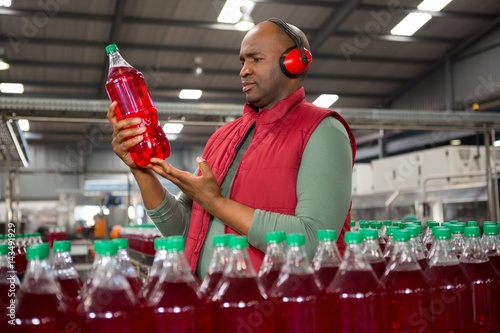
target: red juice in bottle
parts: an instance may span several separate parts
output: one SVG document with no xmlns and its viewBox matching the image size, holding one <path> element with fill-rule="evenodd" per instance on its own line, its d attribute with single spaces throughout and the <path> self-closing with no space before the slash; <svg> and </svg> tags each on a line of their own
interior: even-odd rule
<svg viewBox="0 0 500 333">
<path fill-rule="evenodd" d="M 324 266 L 315 271 L 315 273 L 317 278 L 321 285 L 323 289 L 326 289 L 333 280 L 339 268 L 338 266 L 333 266 L 327 267 L 329 266 Z"/>
<path fill-rule="evenodd" d="M 496 255 L 494 256 L 488 256 L 489 260 L 499 275 L 500 273 L 500 255 Z"/>
<path fill-rule="evenodd" d="M 425 258 L 421 258 L 423 259 L 418 259 L 417 261 L 419 264 L 423 272 L 425 272 L 428 266 L 428 260 Z"/>
<path fill-rule="evenodd" d="M 317 236 L 319 243 L 312 261 L 312 267 L 323 291 L 325 291 L 333 280 L 338 270 L 341 261 L 341 257 L 336 242 L 337 238 L 337 234 L 335 230 L 325 229 L 321 229 L 317 231 Z"/>
<path fill-rule="evenodd" d="M 223 234 L 219 235 L 215 235 L 212 242 L 214 249 L 207 273 L 206 274 L 201 282 L 199 289 L 206 301 L 210 301 L 217 286 L 223 275 L 223 272 L 229 260 L 229 250 L 228 246 L 230 237 L 231 238 L 235 236 L 232 234 Z"/>
<path fill-rule="evenodd" d="M 385 260 L 381 260 L 381 261 L 374 262 L 370 262 L 370 264 L 375 274 L 378 278 L 381 278 L 384 273 L 386 269 L 387 263 Z"/>
<path fill-rule="evenodd" d="M 265 236 L 267 245 L 265 255 L 264 257 L 258 273 L 258 279 L 267 294 L 269 293 L 276 281 L 285 262 L 285 256 L 286 256 L 284 243 L 286 235 L 284 232 L 280 231 L 267 232 Z"/>
<path fill-rule="evenodd" d="M 139 166 L 144 167 L 150 164 L 150 159 L 154 157 L 165 159 L 170 155 L 170 147 L 167 138 L 158 121 L 157 112 L 144 79 L 143 74 L 131 66 L 121 57 L 115 44 L 111 44 L 106 47 L 106 51 L 110 59 L 110 65 L 106 87 L 110 100 L 119 102 L 115 111 L 118 121 L 125 118 L 136 117 L 143 119 L 140 126 L 144 126 L 148 129 L 142 134 L 144 138 L 141 142 L 128 149 L 135 163 Z"/>
<path fill-rule="evenodd" d="M 281 270 L 279 269 L 273 269 L 269 271 L 264 275 L 260 277 L 259 278 L 259 282 L 266 291 L 267 292 L 269 292 L 273 286 L 277 279 L 279 275 Z"/>
<path fill-rule="evenodd" d="M 203 289 L 202 290 L 200 286 L 200 290 L 202 293 L 202 295 L 208 299 L 210 298 L 216 288 L 217 285 L 221 279 L 223 275 L 223 272 L 211 272 L 213 273 L 208 273 L 202 283 L 203 287 Z"/>
<path fill-rule="evenodd" d="M 69 297 L 71 305 L 75 308 L 76 308 L 78 300 L 79 300 L 80 292 L 83 285 L 80 279 L 78 278 L 56 278 L 65 294 Z"/>
</svg>

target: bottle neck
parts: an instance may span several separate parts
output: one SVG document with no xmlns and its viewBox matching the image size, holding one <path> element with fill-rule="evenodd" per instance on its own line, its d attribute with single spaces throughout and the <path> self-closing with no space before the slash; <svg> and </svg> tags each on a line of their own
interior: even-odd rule
<svg viewBox="0 0 500 333">
<path fill-rule="evenodd" d="M 213 253 L 211 261 L 209 266 L 208 273 L 216 273 L 214 272 L 222 273 L 224 270 L 229 260 L 229 250 L 227 247 L 223 246 L 216 246 Z"/>
<path fill-rule="evenodd" d="M 500 255 L 500 242 L 497 235 L 486 235 L 485 233 L 481 239 L 481 245 L 484 250 L 487 254 L 488 255 Z"/>
<path fill-rule="evenodd" d="M 482 248 L 481 243 L 479 237 L 465 237 L 465 243 L 463 251 L 460 257 L 460 262 L 465 263 L 477 263 L 489 261 L 488 257 L 485 252 Z"/>
<path fill-rule="evenodd" d="M 231 249 L 228 263 L 224 271 L 224 276 L 233 277 L 255 277 L 256 274 L 252 266 L 248 257 L 247 249 Z"/>
<path fill-rule="evenodd" d="M 438 265 L 443 266 L 451 265 L 455 265 L 459 264 L 458 258 L 453 250 L 451 245 L 450 240 L 442 239 L 434 239 L 434 247 L 432 253 L 430 251 L 428 259 L 430 266 L 434 266 Z"/>
<path fill-rule="evenodd" d="M 111 53 L 108 55 L 109 61 L 109 68 L 120 67 L 132 67 L 120 54 L 117 50 L 116 52 Z"/>
<path fill-rule="evenodd" d="M 304 246 L 297 246 L 289 246 L 286 256 L 286 261 L 283 267 L 283 272 L 290 274 L 311 274 L 313 273 L 312 269 L 309 264 Z"/>
<path fill-rule="evenodd" d="M 372 270 L 370 263 L 366 260 L 362 253 L 362 244 L 347 244 L 344 254 L 344 257 L 338 270 L 345 270 L 349 271 L 358 270 Z"/>
<path fill-rule="evenodd" d="M 379 241 L 375 239 L 365 239 L 362 246 L 362 253 L 364 257 L 370 260 L 372 260 L 376 258 L 379 258 L 383 260 L 383 256 L 379 243 Z"/>
<path fill-rule="evenodd" d="M 312 264 L 315 269 L 319 269 L 319 267 L 324 267 L 326 266 L 331 267 L 335 267 L 339 266 L 342 260 L 336 244 L 334 241 L 320 241 L 318 246 L 318 250 L 317 250 L 313 259 L 313 264 Z"/>
<path fill-rule="evenodd" d="M 273 242 L 274 243 L 268 243 L 262 265 L 277 265 L 275 264 L 281 265 L 285 263 L 286 259 L 286 254 L 283 250 L 283 248 L 281 244 Z"/>
<path fill-rule="evenodd" d="M 195 279 L 191 271 L 191 269 L 184 252 L 182 251 L 174 252 L 167 251 L 167 254 L 160 277 L 160 281 L 177 282 L 193 282 Z"/>
<path fill-rule="evenodd" d="M 392 254 L 389 261 L 388 265 L 391 270 L 421 270 L 421 268 L 414 253 L 411 251 L 409 242 L 405 241 L 394 241 L 394 246 Z"/>
<path fill-rule="evenodd" d="M 59 285 L 55 281 L 55 276 L 50 264 L 47 259 L 39 260 L 38 258 L 33 260 L 28 260 L 28 263 L 25 275 L 24 275 L 21 287 L 25 292 L 47 293 L 54 294 L 62 294 Z"/>
</svg>

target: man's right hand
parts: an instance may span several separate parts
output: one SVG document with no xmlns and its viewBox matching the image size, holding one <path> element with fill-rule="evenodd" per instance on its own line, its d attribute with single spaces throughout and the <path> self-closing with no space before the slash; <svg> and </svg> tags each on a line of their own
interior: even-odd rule
<svg viewBox="0 0 500 333">
<path fill-rule="evenodd" d="M 120 121 L 116 118 L 115 111 L 118 102 L 113 102 L 110 106 L 107 113 L 107 118 L 113 127 L 112 140 L 112 145 L 114 153 L 128 166 L 132 169 L 142 169 L 136 165 L 129 152 L 129 148 L 137 144 L 143 140 L 143 134 L 146 130 L 146 127 L 137 127 L 141 122 L 141 118 L 132 118 L 124 119 Z"/>
</svg>

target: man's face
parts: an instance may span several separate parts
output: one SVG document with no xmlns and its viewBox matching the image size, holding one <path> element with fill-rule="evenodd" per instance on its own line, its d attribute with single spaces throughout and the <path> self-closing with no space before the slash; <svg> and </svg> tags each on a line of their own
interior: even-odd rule
<svg viewBox="0 0 500 333">
<path fill-rule="evenodd" d="M 280 57 L 287 47 L 281 44 L 276 36 L 276 29 L 280 29 L 273 23 L 267 22 L 258 26 L 248 33 L 242 41 L 240 53 L 240 58 L 242 65 L 240 76 L 242 83 L 242 89 L 246 96 L 246 100 L 260 109 L 267 109 L 272 107 L 277 102 L 290 94 L 294 90 L 291 90 L 291 82 L 280 69 L 279 62 Z"/>
</svg>

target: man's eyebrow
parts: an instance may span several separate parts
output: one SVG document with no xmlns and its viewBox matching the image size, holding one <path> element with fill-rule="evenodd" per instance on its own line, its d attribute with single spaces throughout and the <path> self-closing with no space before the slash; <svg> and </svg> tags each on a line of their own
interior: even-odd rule
<svg viewBox="0 0 500 333">
<path fill-rule="evenodd" d="M 240 58 L 247 57 L 252 57 L 260 54 L 263 52 L 257 51 L 251 51 L 253 52 L 248 52 L 240 56 Z"/>
</svg>

